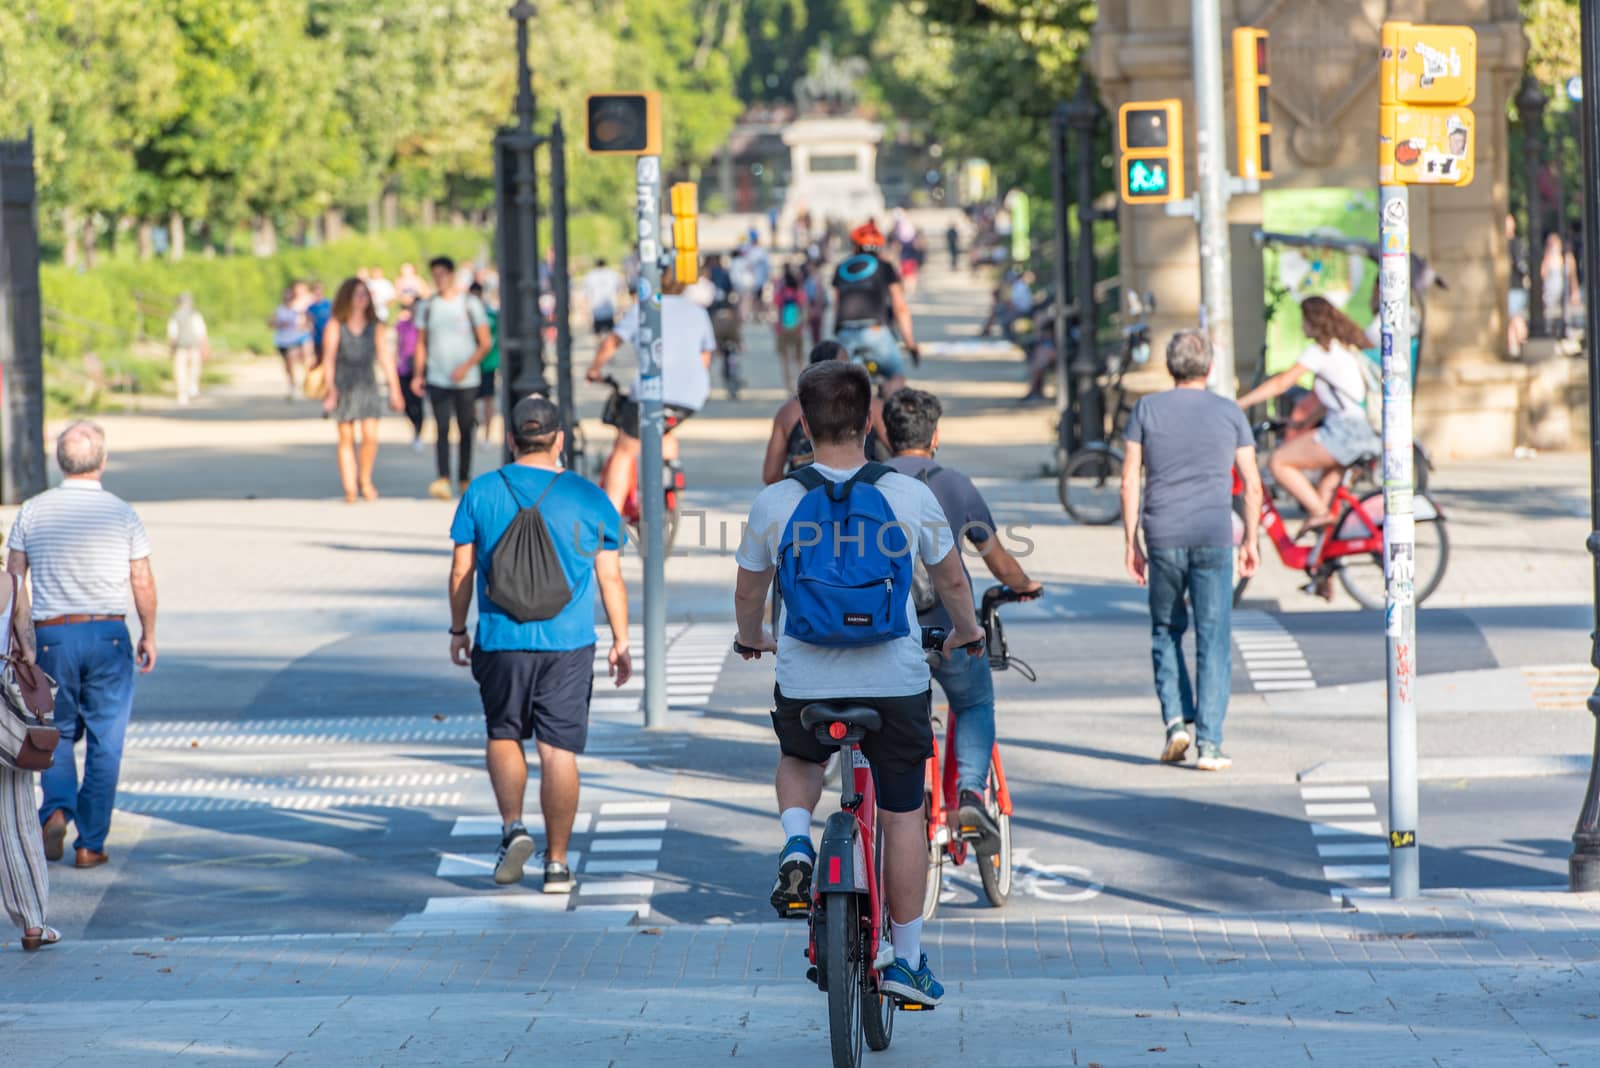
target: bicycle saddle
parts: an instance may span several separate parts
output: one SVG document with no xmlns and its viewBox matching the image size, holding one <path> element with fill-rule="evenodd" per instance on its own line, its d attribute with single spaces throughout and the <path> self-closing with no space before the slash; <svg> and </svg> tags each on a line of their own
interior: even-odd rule
<svg viewBox="0 0 1600 1068">
<path fill-rule="evenodd" d="M 881 728 L 881 717 L 878 710 L 845 702 L 815 702 L 803 706 L 801 713 L 801 723 L 805 728 L 812 729 L 838 723 L 867 732 L 876 731 Z"/>
</svg>

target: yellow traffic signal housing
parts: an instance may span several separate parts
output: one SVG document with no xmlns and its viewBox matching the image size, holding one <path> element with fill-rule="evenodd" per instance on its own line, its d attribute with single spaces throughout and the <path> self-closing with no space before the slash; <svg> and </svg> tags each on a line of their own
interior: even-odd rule
<svg viewBox="0 0 1600 1068">
<path fill-rule="evenodd" d="M 672 217 L 672 242 L 675 253 L 675 280 L 684 285 L 692 284 L 698 280 L 699 255 L 698 246 L 698 222 L 697 185 L 692 182 L 681 182 L 671 185 L 669 193 L 669 204 Z"/>
<path fill-rule="evenodd" d="M 1247 179 L 1263 179 L 1272 177 L 1270 147 L 1271 129 L 1268 98 L 1271 81 L 1267 61 L 1268 30 L 1241 26 L 1232 32 L 1235 103 L 1237 168 L 1239 177 Z"/>
<path fill-rule="evenodd" d="M 1474 179 L 1475 115 L 1470 107 L 1415 107 L 1404 105 L 1381 105 L 1379 179 L 1382 184 L 1466 186 Z"/>
<path fill-rule="evenodd" d="M 1379 184 L 1466 186 L 1474 177 L 1475 135 L 1473 104 L 1476 93 L 1476 35 L 1469 26 L 1414 25 L 1399 21 L 1385 23 L 1381 30 Z"/>
<path fill-rule="evenodd" d="M 590 94 L 586 99 L 586 147 L 590 153 L 600 155 L 660 156 L 662 136 L 659 92 L 647 92 L 607 93 Z"/>
<path fill-rule="evenodd" d="M 1182 101 L 1175 99 L 1155 101 L 1140 101 L 1125 103 L 1119 109 L 1119 133 L 1122 152 L 1120 183 L 1123 200 L 1130 204 L 1168 203 L 1184 199 L 1184 171 Z"/>
</svg>

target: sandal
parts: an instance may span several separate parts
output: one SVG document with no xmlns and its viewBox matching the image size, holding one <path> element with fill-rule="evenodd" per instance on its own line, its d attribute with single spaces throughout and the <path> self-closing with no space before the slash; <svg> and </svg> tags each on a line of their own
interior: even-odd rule
<svg viewBox="0 0 1600 1068">
<path fill-rule="evenodd" d="M 36 951 L 46 946 L 55 944 L 61 940 L 60 932 L 51 927 L 45 925 L 40 927 L 28 929 L 39 933 L 30 934 L 25 931 L 21 939 L 23 951 Z"/>
<path fill-rule="evenodd" d="M 1309 533 L 1320 531 L 1333 525 L 1334 517 L 1331 512 L 1326 512 L 1316 515 L 1308 516 L 1296 532 L 1293 541 L 1299 541 Z"/>
</svg>

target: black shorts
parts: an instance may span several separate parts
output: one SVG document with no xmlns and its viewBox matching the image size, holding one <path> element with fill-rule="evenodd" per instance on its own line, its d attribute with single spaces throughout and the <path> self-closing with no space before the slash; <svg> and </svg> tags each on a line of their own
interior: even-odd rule
<svg viewBox="0 0 1600 1068">
<path fill-rule="evenodd" d="M 619 397 L 614 413 L 608 412 L 604 421 L 635 438 L 640 437 L 640 404 L 631 397 Z M 664 432 L 668 433 L 695 414 L 694 410 L 668 404 L 664 406 Z"/>
<path fill-rule="evenodd" d="M 613 317 L 597 317 L 593 319 L 593 332 L 595 337 L 603 337 L 613 332 L 615 324 Z"/>
<path fill-rule="evenodd" d="M 484 651 L 475 647 L 471 655 L 471 671 L 479 686 L 489 739 L 533 739 L 563 750 L 581 754 L 586 744 L 594 669 L 594 645 L 565 651 Z"/>
<path fill-rule="evenodd" d="M 934 738 L 931 720 L 931 690 L 910 696 L 852 699 L 851 703 L 877 709 L 883 721 L 880 731 L 866 734 L 859 746 L 872 767 L 880 809 L 899 813 L 915 811 L 924 804 L 925 762 L 932 755 Z M 801 711 L 812 699 L 790 699 L 775 687 L 771 718 L 783 755 L 819 764 L 825 763 L 834 750 L 819 743 L 813 731 L 801 725 Z"/>
<path fill-rule="evenodd" d="M 480 399 L 486 399 L 496 397 L 496 380 L 497 368 L 488 370 L 480 370 L 481 381 L 476 395 Z"/>
</svg>

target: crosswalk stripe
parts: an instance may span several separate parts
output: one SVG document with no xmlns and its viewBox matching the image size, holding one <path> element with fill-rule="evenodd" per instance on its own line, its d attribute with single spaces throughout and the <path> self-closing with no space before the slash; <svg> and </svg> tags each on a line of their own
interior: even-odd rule
<svg viewBox="0 0 1600 1068">
<path fill-rule="evenodd" d="M 461 816 L 456 819 L 451 832 L 451 837 L 501 837 L 503 824 L 498 816 Z M 579 812 L 574 816 L 573 834 L 584 834 L 589 832 L 593 816 L 591 812 Z M 545 829 L 542 814 L 530 813 L 523 816 L 524 826 L 533 834 L 542 834 Z"/>
<path fill-rule="evenodd" d="M 579 893 L 585 898 L 599 896 L 638 896 L 649 897 L 653 892 L 655 884 L 653 880 L 617 880 L 599 881 L 587 880 L 579 884 Z"/>
<path fill-rule="evenodd" d="M 1359 879 L 1388 879 L 1390 874 L 1390 866 L 1386 864 L 1351 864 L 1347 865 L 1327 865 L 1323 867 L 1324 877 L 1332 881 Z"/>
<path fill-rule="evenodd" d="M 608 818 L 599 824 L 595 829 L 598 834 L 664 832 L 667 827 L 667 819 L 646 819 L 626 820 L 612 819 Z"/>
<path fill-rule="evenodd" d="M 1305 807 L 1307 815 L 1324 817 L 1331 816 L 1349 816 L 1376 815 L 1375 805 L 1369 802 L 1337 802 L 1335 803 L 1307 803 Z"/>
<path fill-rule="evenodd" d="M 488 877 L 493 875 L 497 857 L 496 853 L 469 854 L 457 853 L 442 853 L 434 875 L 439 878 Z M 542 863 L 535 857 L 526 865 L 524 878 L 542 878 Z M 583 855 L 581 851 L 568 850 L 567 861 L 569 866 L 576 871 Z"/>
<path fill-rule="evenodd" d="M 662 846 L 662 838 L 620 838 L 618 839 L 597 839 L 591 842 L 590 846 L 592 853 L 607 853 L 630 852 L 646 853 L 659 852 Z"/>
<path fill-rule="evenodd" d="M 640 873 L 658 871 L 659 861 L 656 857 L 639 857 L 637 858 L 590 858 L 583 869 L 585 873 L 604 874 Z"/>
<path fill-rule="evenodd" d="M 1353 785 L 1351 786 L 1305 786 L 1301 788 L 1302 799 L 1309 801 L 1325 801 L 1370 798 L 1370 788 L 1364 785 Z"/>
<path fill-rule="evenodd" d="M 1315 822 L 1310 825 L 1313 837 L 1360 836 L 1383 836 L 1384 832 L 1381 824 L 1376 821 L 1360 821 L 1356 822 Z"/>
<path fill-rule="evenodd" d="M 1323 858 L 1349 856 L 1383 856 L 1388 854 L 1389 848 L 1386 842 L 1373 842 L 1355 841 L 1353 842 L 1334 842 L 1317 845 L 1318 856 Z"/>
<path fill-rule="evenodd" d="M 663 801 L 607 801 L 600 805 L 600 816 L 627 815 L 665 815 L 669 810 L 671 802 Z"/>
</svg>

